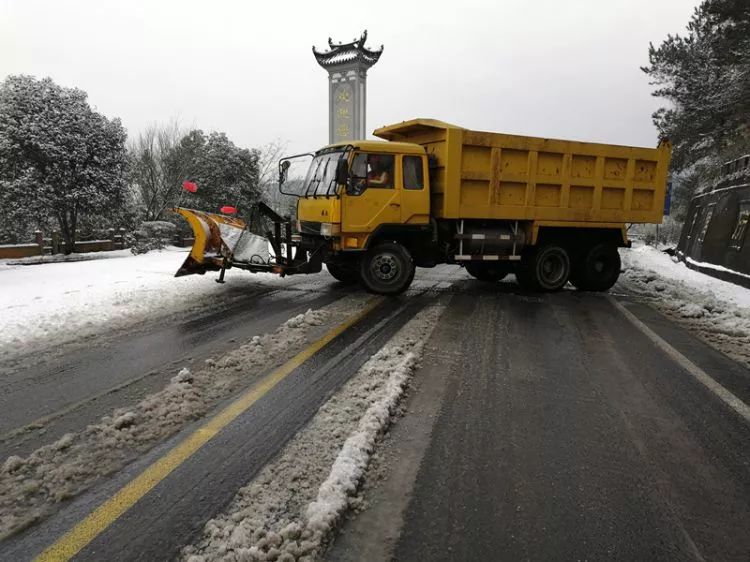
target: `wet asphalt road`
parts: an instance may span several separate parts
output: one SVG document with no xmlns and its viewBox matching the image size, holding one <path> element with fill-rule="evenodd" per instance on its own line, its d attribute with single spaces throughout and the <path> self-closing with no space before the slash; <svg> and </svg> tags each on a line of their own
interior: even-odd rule
<svg viewBox="0 0 750 562">
<path fill-rule="evenodd" d="M 393 427 L 383 451 L 383 481 L 369 492 L 370 508 L 346 524 L 326 558 L 332 560 L 750 560 L 750 429 L 746 422 L 689 375 L 621 314 L 606 297 L 568 291 L 552 295 L 525 295 L 509 282 L 493 288 L 472 280 L 452 267 L 420 272 L 411 295 L 391 302 L 324 348 L 285 381 L 133 507 L 79 554 L 78 560 L 167 560 L 231 499 L 232 495 L 305 423 L 324 400 L 425 303 L 439 294 L 452 293 L 451 301 L 432 338 L 408 398 L 406 415 Z M 286 317 L 351 291 L 328 279 L 317 290 L 258 295 L 236 316 L 210 323 L 202 320 L 183 331 L 185 347 L 206 346 L 194 356 L 215 351 L 235 337 L 242 339 L 269 328 L 262 323 L 271 302 Z M 19 560 L 37 554 L 177 441 L 178 435 L 38 526 L 0 544 L 0 559 Z M 644 305 L 619 297 L 634 315 L 746 403 L 750 403 L 750 373 Z M 273 427 L 273 432 L 252 432 L 258 427 Z M 156 349 L 150 355 L 170 360 Z M 167 329 L 165 343 L 175 334 Z"/>
<path fill-rule="evenodd" d="M 235 493 L 293 436 L 331 395 L 405 323 L 425 305 L 451 287 L 451 279 L 466 277 L 453 268 L 445 274 L 426 274 L 417 279 L 407 296 L 386 300 L 357 325 L 351 327 L 294 371 L 289 377 L 151 491 L 78 555 L 77 559 L 106 560 L 160 560 L 169 558 L 229 502 Z M 78 355 L 69 355 L 51 371 L 50 377 L 68 377 L 76 382 L 69 387 L 79 389 L 84 399 L 81 406 L 48 423 L 48 431 L 20 444 L 24 447 L 52 442 L 52 432 L 62 433 L 85 426 L 84 420 L 111 412 L 110 399 L 118 406 L 131 403 L 130 393 L 112 392 L 87 400 L 95 391 L 86 381 L 107 372 L 109 385 L 120 375 L 126 380 L 157 364 L 174 376 L 174 357 L 197 362 L 225 348 L 235 347 L 256 334 L 271 331 L 290 317 L 311 308 L 317 308 L 354 292 L 370 299 L 360 288 L 342 285 L 325 274 L 312 278 L 300 278 L 282 289 L 249 294 L 232 307 L 185 320 L 177 325 L 147 329 L 136 337 L 116 340 L 105 355 L 100 348 L 91 350 L 84 355 L 98 362 L 98 369 L 93 369 Z M 32 528 L 0 542 L 0 560 L 23 560 L 35 557 L 176 444 L 198 430 L 204 420 L 198 420 L 109 479 L 105 479 Z M 141 395 L 148 392 L 137 382 L 128 383 L 128 392 L 134 387 Z M 109 370 L 113 354 L 120 354 L 119 367 Z M 227 405 L 233 397 L 217 405 L 217 410 Z"/>
<path fill-rule="evenodd" d="M 423 363 L 407 414 L 395 429 L 388 448 L 389 477 L 373 494 L 371 509 L 347 525 L 329 554 L 329 560 L 499 560 L 750 560 L 750 428 L 747 422 L 680 367 L 621 314 L 606 297 L 571 292 L 538 296 L 480 291 L 475 295 L 455 295 L 431 344 L 434 355 Z M 645 306 L 624 300 L 630 311 L 746 403 L 750 403 L 750 373 Z M 400 467 L 407 460 L 414 468 L 411 472 Z"/>
<path fill-rule="evenodd" d="M 175 321 L 169 321 L 122 334 L 112 339 L 53 358 L 46 363 L 33 363 L 2 376 L 0 387 L 0 459 L 12 454 L 23 455 L 35 450 L 41 443 L 50 442 L 68 432 L 80 430 L 116 408 L 133 402 L 159 389 L 183 367 L 192 367 L 255 336 L 269 332 L 294 315 L 329 304 L 351 290 L 326 276 L 322 279 L 302 278 L 291 279 L 282 289 L 262 287 L 206 310 Z M 40 426 L 18 432 L 30 424 Z"/>
</svg>

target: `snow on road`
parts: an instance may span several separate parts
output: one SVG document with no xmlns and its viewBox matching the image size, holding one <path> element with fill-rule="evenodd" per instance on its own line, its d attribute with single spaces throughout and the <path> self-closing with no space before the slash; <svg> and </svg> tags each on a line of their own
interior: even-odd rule
<svg viewBox="0 0 750 562">
<path fill-rule="evenodd" d="M 621 251 L 624 271 L 619 284 L 636 295 L 648 298 L 650 303 L 668 316 L 697 333 L 710 344 L 742 363 L 750 366 L 750 289 L 718 279 L 688 268 L 682 263 L 676 262 L 668 255 L 650 246 L 644 245 Z"/>
<path fill-rule="evenodd" d="M 114 472 L 190 422 L 203 416 L 222 399 L 253 383 L 265 372 L 283 362 L 284 358 L 308 345 L 332 327 L 363 308 L 371 297 L 359 293 L 346 296 L 322 308 L 292 317 L 272 333 L 254 337 L 223 356 L 206 360 L 205 368 L 191 372 L 184 368 L 177 373 L 166 387 L 127 408 L 121 408 L 80 432 L 67 434 L 54 443 L 41 447 L 26 458 L 11 456 L 0 467 L 0 540 L 48 514 L 60 500 L 79 494 L 104 475 Z"/>
<path fill-rule="evenodd" d="M 26 265 L 12 265 L 0 262 L 0 357 L 97 335 L 105 331 L 136 325 L 162 315 L 193 310 L 226 299 L 232 287 L 256 288 L 260 285 L 279 283 L 278 277 L 268 274 L 253 275 L 242 272 L 227 275 L 227 285 L 214 283 L 215 274 L 197 275 L 174 278 L 174 274 L 186 257 L 186 250 L 172 248 L 137 256 L 130 255 L 129 251 L 109 252 L 111 259 Z"/>
<path fill-rule="evenodd" d="M 199 541 L 183 549 L 182 558 L 189 562 L 205 562 L 217 560 L 313 560 L 319 557 L 333 530 L 346 510 L 360 506 L 363 501 L 357 491 L 375 449 L 377 439 L 389 425 L 412 374 L 418 366 L 425 344 L 444 309 L 444 304 L 435 304 L 424 309 L 409 322 L 344 385 L 318 412 L 308 425 L 247 485 L 240 490 L 226 511 L 208 522 Z"/>
</svg>

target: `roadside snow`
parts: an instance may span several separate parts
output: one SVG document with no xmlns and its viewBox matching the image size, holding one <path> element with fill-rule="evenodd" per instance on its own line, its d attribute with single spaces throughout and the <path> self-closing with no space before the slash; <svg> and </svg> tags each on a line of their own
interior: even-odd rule
<svg viewBox="0 0 750 562">
<path fill-rule="evenodd" d="M 0 469 L 0 540 L 44 516 L 53 509 L 55 504 L 84 490 L 99 478 L 119 469 L 127 462 L 178 430 L 188 422 L 202 417 L 219 401 L 250 385 L 265 372 L 281 363 L 290 353 L 300 349 L 329 329 L 362 308 L 369 299 L 368 295 L 356 294 L 347 296 L 319 310 L 312 310 L 289 319 L 274 332 L 253 338 L 233 351 L 219 358 L 206 360 L 204 369 L 192 372 L 187 369 L 180 369 L 165 388 L 129 408 L 119 409 L 79 433 L 66 435 L 55 443 L 42 447 L 24 459 L 14 456 L 7 459 Z"/>
<path fill-rule="evenodd" d="M 188 562 L 231 561 L 312 561 L 320 556 L 336 525 L 347 509 L 363 509 L 363 498 L 357 496 L 358 488 L 374 452 L 377 440 L 390 423 L 412 374 L 418 366 L 423 349 L 444 307 L 438 304 L 426 308 L 410 321 L 343 386 L 318 412 L 308 425 L 246 486 L 240 489 L 226 512 L 208 522 L 198 542 L 183 549 L 182 558 Z"/>
<path fill-rule="evenodd" d="M 7 266 L 26 265 L 36 265 L 52 263 L 63 263 L 87 261 L 106 259 L 131 257 L 134 254 L 128 249 L 120 250 L 82 253 L 74 253 L 67 255 L 61 254 L 37 256 L 33 256 L 22 258 L 10 258 L 0 260 L 0 270 Z M 179 251 L 186 251 L 175 247 L 174 250 Z"/>
<path fill-rule="evenodd" d="M 116 252 L 118 259 L 103 259 L 35 265 L 18 265 L 0 264 L 0 359 L 11 355 L 99 335 L 104 331 L 137 325 L 160 315 L 196 309 L 227 298 L 232 286 L 253 288 L 259 285 L 279 283 L 278 277 L 270 274 L 248 274 L 242 271 L 229 272 L 225 286 L 215 283 L 213 274 L 173 277 L 187 255 L 185 250 L 173 248 L 141 255 L 125 257 Z"/>
<path fill-rule="evenodd" d="M 675 262 L 670 256 L 646 245 L 622 251 L 624 272 L 620 279 L 620 285 L 636 295 L 650 299 L 650 303 L 669 316 L 692 330 L 709 343 L 741 363 L 750 366 L 750 290 L 690 269 L 680 262 Z"/>
<path fill-rule="evenodd" d="M 699 267 L 713 270 L 718 272 L 729 273 L 733 275 L 741 278 L 750 279 L 750 275 L 727 268 L 723 266 L 714 264 L 707 262 L 701 262 L 693 259 L 687 256 L 686 261 L 691 264 Z"/>
</svg>

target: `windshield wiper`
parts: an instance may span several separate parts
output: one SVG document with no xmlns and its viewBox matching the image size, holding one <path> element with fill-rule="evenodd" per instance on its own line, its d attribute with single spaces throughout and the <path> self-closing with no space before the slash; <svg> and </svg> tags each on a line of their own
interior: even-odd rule
<svg viewBox="0 0 750 562">
<path fill-rule="evenodd" d="M 329 183 L 326 189 L 326 198 L 328 198 L 332 195 L 336 196 L 339 195 L 335 192 L 336 182 L 336 178 L 334 177 Z M 334 188 L 334 192 L 332 194 L 331 191 L 332 186 Z"/>
<path fill-rule="evenodd" d="M 318 177 L 318 172 L 322 163 L 322 160 L 318 161 L 318 162 L 310 182 L 306 188 L 305 191 L 304 197 L 307 198 L 309 194 L 311 185 L 312 186 L 317 180 L 318 184 L 321 180 Z M 315 194 L 315 190 L 313 190 L 313 197 Z"/>
</svg>

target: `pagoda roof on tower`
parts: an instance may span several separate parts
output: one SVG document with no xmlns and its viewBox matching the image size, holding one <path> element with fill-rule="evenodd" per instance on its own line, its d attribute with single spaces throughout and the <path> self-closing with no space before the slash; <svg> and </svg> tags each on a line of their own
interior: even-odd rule
<svg viewBox="0 0 750 562">
<path fill-rule="evenodd" d="M 368 68 L 375 64 L 381 56 L 384 47 L 381 45 L 380 50 L 371 50 L 365 47 L 365 43 L 367 38 L 367 31 L 365 30 L 360 38 L 345 44 L 339 43 L 335 45 L 329 37 L 328 41 L 329 49 L 324 52 L 319 51 L 313 46 L 312 50 L 317 61 L 322 67 L 327 68 L 359 62 Z"/>
</svg>

